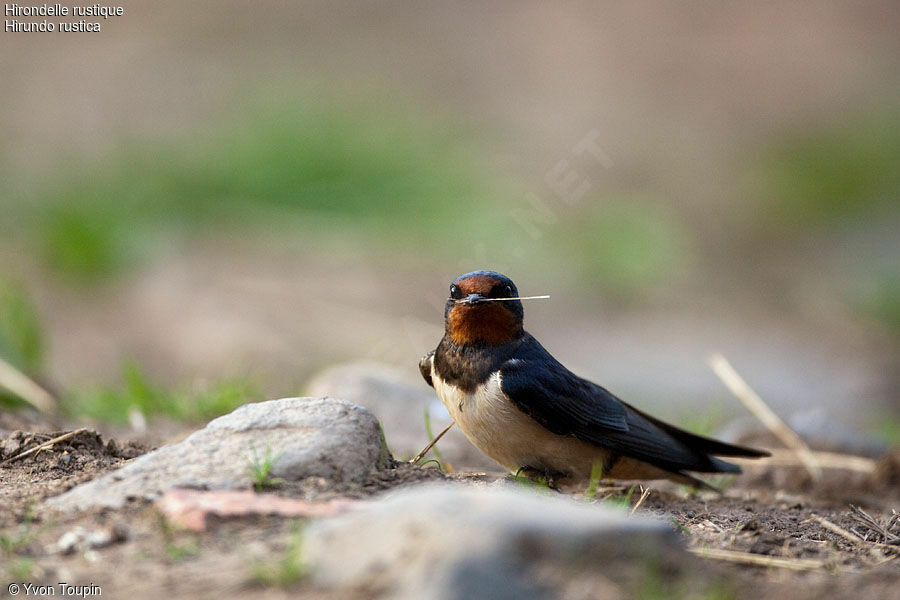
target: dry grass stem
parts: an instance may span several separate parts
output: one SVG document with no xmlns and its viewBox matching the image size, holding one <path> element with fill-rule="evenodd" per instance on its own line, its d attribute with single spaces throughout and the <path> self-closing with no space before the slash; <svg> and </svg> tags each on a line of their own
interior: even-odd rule
<svg viewBox="0 0 900 600">
<path fill-rule="evenodd" d="M 859 536 L 823 518 L 816 515 L 813 515 L 810 520 L 817 522 L 825 528 L 835 533 L 857 545 L 866 546 L 867 542 Z"/>
<path fill-rule="evenodd" d="M 851 504 L 849 507 L 852 515 L 856 520 L 869 529 L 874 531 L 884 539 L 883 545 L 890 546 L 896 546 L 900 545 L 900 535 L 893 533 L 890 529 L 900 520 L 900 516 L 895 512 L 886 527 L 882 525 L 862 509 Z"/>
<path fill-rule="evenodd" d="M 815 458 L 806 443 L 791 429 L 782 420 L 752 389 L 736 371 L 723 355 L 716 353 L 709 358 L 709 364 L 715 373 L 729 389 L 775 436 L 796 453 L 814 481 L 818 481 L 821 477 L 821 470 Z"/>
<path fill-rule="evenodd" d="M 868 550 L 873 557 L 879 560 L 883 559 L 884 555 L 875 548 L 875 546 L 890 547 L 885 545 L 865 540 L 858 535 L 839 526 L 821 517 L 813 516 L 810 520 L 817 522 L 825 528 L 834 533 L 843 537 L 855 545 L 861 548 Z"/>
<path fill-rule="evenodd" d="M 88 430 L 86 428 L 80 428 L 62 435 L 42 443 L 28 450 L 22 452 L 8 459 L 4 460 L 2 464 L 7 464 L 19 459 L 24 458 L 39 451 L 50 447 L 59 442 L 64 441 Z"/>
<path fill-rule="evenodd" d="M 873 567 L 877 568 L 900 557 L 900 554 L 896 554 L 889 556 L 878 562 L 873 565 Z"/>
<path fill-rule="evenodd" d="M 790 559 L 721 549 L 707 548 L 689 548 L 688 551 L 701 557 L 742 564 L 798 570 L 820 570 L 826 568 L 827 562 L 813 559 Z"/>
<path fill-rule="evenodd" d="M 636 511 L 642 504 L 649 495 L 651 491 L 650 487 L 645 487 L 641 486 L 642 491 L 641 495 L 636 503 L 632 509 L 630 514 L 633 515 Z"/>
<path fill-rule="evenodd" d="M 820 469 L 844 470 L 867 474 L 871 474 L 876 470 L 877 460 L 865 457 L 830 452 L 810 451 L 811 455 Z M 780 467 L 805 467 L 804 463 L 794 450 L 771 450 L 771 456 L 766 459 L 766 465 Z M 757 460 L 737 457 L 731 459 L 747 465 L 757 464 Z"/>
<path fill-rule="evenodd" d="M 716 531 L 720 533 L 724 532 L 724 531 L 720 526 L 708 519 L 706 519 L 703 523 Z"/>
<path fill-rule="evenodd" d="M 12 365 L 0 358 L 0 386 L 26 402 L 42 413 L 49 415 L 55 413 L 57 407 L 54 397 L 42 387 Z"/>
<path fill-rule="evenodd" d="M 413 458 L 408 462 L 412 464 L 417 464 L 431 449 L 453 426 L 456 422 L 452 422 L 432 440 Z"/>
</svg>

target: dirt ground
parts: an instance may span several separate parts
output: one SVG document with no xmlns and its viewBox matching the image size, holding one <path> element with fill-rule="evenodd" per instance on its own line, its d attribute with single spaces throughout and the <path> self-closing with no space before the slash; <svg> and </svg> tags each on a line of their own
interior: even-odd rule
<svg viewBox="0 0 900 600">
<path fill-rule="evenodd" d="M 235 598 L 240 596 L 324 598 L 371 597 L 371 590 L 335 593 L 316 589 L 304 576 L 300 553 L 301 527 L 297 519 L 263 516 L 213 520 L 202 534 L 173 528 L 152 505 L 136 503 L 121 510 L 99 510 L 71 515 L 42 514 L 38 502 L 122 465 L 152 448 L 140 443 L 107 439 L 90 429 L 25 458 L 9 459 L 63 432 L 6 431 L 0 438 L 0 569 L 4 582 L 0 597 L 6 597 L 9 582 L 59 582 L 100 586 L 103 596 L 117 598 L 202 597 Z M 895 534 L 900 534 L 900 523 L 887 524 L 900 507 L 900 472 L 897 457 L 886 457 L 871 477 L 831 471 L 816 486 L 809 483 L 802 470 L 753 466 L 718 495 L 706 492 L 697 495 L 675 485 L 650 483 L 651 492 L 641 501 L 641 489 L 626 484 L 602 487 L 593 501 L 638 505 L 636 513 L 665 520 L 682 533 L 685 546 L 697 554 L 703 573 L 660 579 L 657 591 L 635 591 L 635 597 L 765 598 L 897 598 L 900 581 L 900 545 L 891 545 L 853 516 L 849 505 L 857 505 Z M 504 476 L 500 474 L 455 474 L 448 477 L 433 468 L 397 463 L 395 468 L 379 472 L 361 485 L 337 488 L 320 478 L 279 486 L 274 492 L 285 496 L 322 500 L 336 497 L 369 498 L 389 488 L 448 478 L 463 485 Z M 542 579 L 566 597 L 578 597 L 572 586 L 601 591 L 608 582 L 598 575 L 596 580 L 562 579 L 557 572 Z M 749 553 L 762 560 L 783 559 L 760 567 L 704 554 L 722 550 Z M 866 537 L 868 541 L 846 539 L 817 518 Z M 719 583 L 698 596 L 691 586 L 712 577 Z"/>
</svg>

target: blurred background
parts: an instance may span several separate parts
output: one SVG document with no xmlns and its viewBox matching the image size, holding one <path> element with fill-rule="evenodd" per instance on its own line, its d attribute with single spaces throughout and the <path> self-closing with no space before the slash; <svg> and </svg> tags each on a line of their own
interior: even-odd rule
<svg viewBox="0 0 900 600">
<path fill-rule="evenodd" d="M 195 423 L 247 400 L 295 395 L 324 367 L 348 361 L 378 361 L 417 377 L 417 359 L 438 344 L 448 283 L 462 272 L 489 267 L 513 277 L 522 293 L 553 296 L 526 304 L 526 326 L 566 365 L 643 408 L 705 433 L 744 412 L 705 364 L 710 352 L 721 351 L 780 414 L 843 422 L 872 439 L 898 441 L 900 372 L 900 12 L 891 1 L 744 5 L 700 2 L 434 4 L 298 2 L 127 2 L 125 16 L 103 22 L 100 34 L 0 34 L 0 356 L 53 391 L 70 419 L 123 424 L 135 406 L 145 415 Z"/>
</svg>

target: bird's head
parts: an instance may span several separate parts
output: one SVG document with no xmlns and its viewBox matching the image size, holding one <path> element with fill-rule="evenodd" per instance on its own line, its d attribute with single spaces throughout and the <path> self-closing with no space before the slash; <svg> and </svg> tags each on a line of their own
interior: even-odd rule
<svg viewBox="0 0 900 600">
<path fill-rule="evenodd" d="M 508 343 L 523 335 L 523 308 L 515 284 L 507 277 L 494 271 L 480 270 L 461 275 L 451 283 L 449 296 L 445 309 L 445 332 L 457 346 L 476 345 L 494 346 Z"/>
</svg>

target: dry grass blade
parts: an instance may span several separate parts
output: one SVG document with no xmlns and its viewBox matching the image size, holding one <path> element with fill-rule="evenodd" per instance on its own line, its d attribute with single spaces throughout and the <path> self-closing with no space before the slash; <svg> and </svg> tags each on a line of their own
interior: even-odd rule
<svg viewBox="0 0 900 600">
<path fill-rule="evenodd" d="M 701 557 L 742 564 L 798 570 L 818 570 L 825 569 L 827 565 L 825 561 L 810 559 L 792 559 L 720 549 L 706 548 L 689 548 L 688 551 Z"/>
<path fill-rule="evenodd" d="M 715 523 L 708 519 L 705 519 L 703 522 L 705 525 L 719 533 L 725 532 L 724 531 L 724 529 Z"/>
<path fill-rule="evenodd" d="M 849 506 L 852 516 L 864 526 L 882 536 L 885 545 L 894 546 L 900 545 L 900 536 L 889 530 L 898 520 L 896 512 L 892 517 L 887 527 L 882 525 L 862 509 L 851 504 Z"/>
<path fill-rule="evenodd" d="M 900 557 L 900 554 L 893 554 L 874 564 L 873 567 L 879 567 Z"/>
<path fill-rule="evenodd" d="M 413 458 L 408 463 L 414 464 L 418 463 L 428 452 L 453 426 L 456 422 L 452 422 L 432 440 Z"/>
<path fill-rule="evenodd" d="M 876 558 L 880 560 L 884 558 L 883 554 L 876 550 L 875 546 L 884 546 L 886 545 L 865 540 L 858 535 L 839 526 L 819 516 L 813 515 L 810 520 L 817 522 L 825 528 L 846 539 L 855 545 L 867 550 Z"/>
<path fill-rule="evenodd" d="M 630 514 L 633 515 L 636 511 L 642 504 L 649 495 L 651 491 L 651 487 L 643 488 L 642 486 L 642 491 L 641 495 L 636 503 L 632 509 Z"/>
<path fill-rule="evenodd" d="M 64 441 L 88 430 L 86 428 L 80 428 L 62 435 L 42 443 L 34 447 L 20 453 L 8 459 L 4 460 L 1 464 L 7 464 L 19 459 L 24 458 L 39 451 L 50 447 L 57 443 Z"/>
<path fill-rule="evenodd" d="M 26 375 L 0 357 L 0 386 L 6 389 L 17 397 L 23 400 L 44 414 L 53 414 L 57 410 L 56 402 L 52 395 Z"/>
<path fill-rule="evenodd" d="M 709 363 L 712 369 L 735 396 L 779 439 L 789 448 L 795 451 L 814 481 L 818 481 L 821 477 L 821 470 L 808 446 L 793 430 L 789 428 L 777 414 L 765 403 L 736 371 L 724 356 L 718 353 L 709 357 Z"/>
<path fill-rule="evenodd" d="M 877 466 L 877 461 L 870 458 L 852 455 L 828 452 L 810 451 L 811 455 L 820 469 L 844 470 L 868 474 L 873 474 Z M 766 459 L 766 464 L 770 466 L 783 467 L 801 467 L 805 466 L 802 460 L 794 450 L 779 450 L 771 450 L 771 456 Z M 745 462 L 751 464 L 757 459 L 744 459 L 740 457 L 733 457 L 733 460 Z"/>
</svg>

